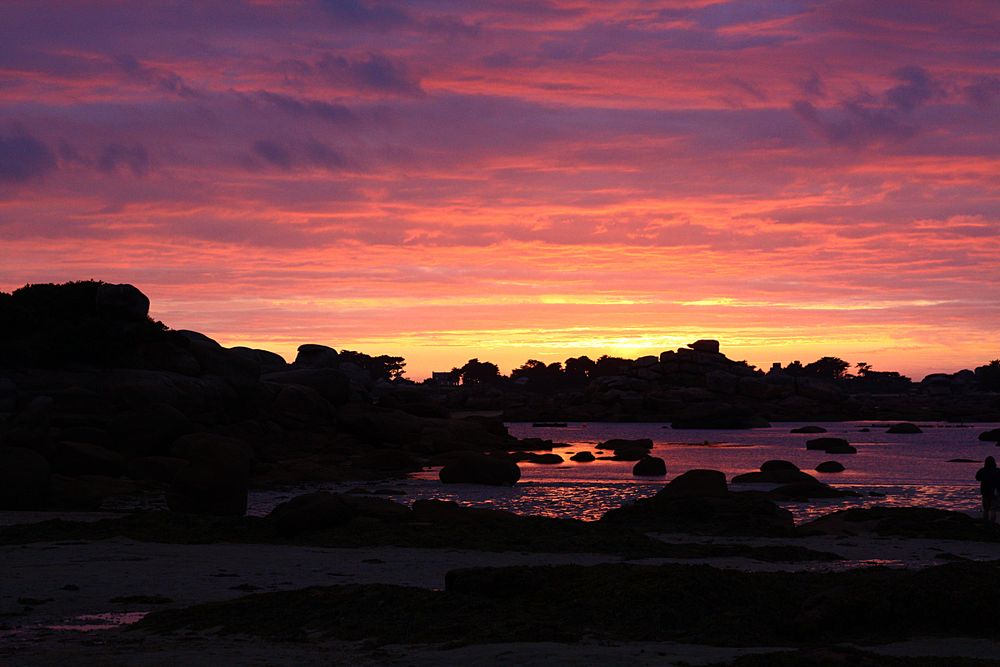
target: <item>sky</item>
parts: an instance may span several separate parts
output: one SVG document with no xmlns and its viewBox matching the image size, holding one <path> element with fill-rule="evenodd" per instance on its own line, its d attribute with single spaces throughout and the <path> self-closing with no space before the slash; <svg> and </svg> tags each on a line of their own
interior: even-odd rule
<svg viewBox="0 0 1000 667">
<path fill-rule="evenodd" d="M 993 0 L 748 0 L 744 1 L 290 0 L 179 2 L 13 1 L 0 3 L 0 291 L 31 283 L 89 279 L 133 283 L 152 299 L 151 315 L 174 328 L 202 331 L 225 345 L 261 346 L 293 359 L 301 342 L 407 357 L 407 375 L 417 379 L 477 357 L 509 370 L 530 358 L 551 362 L 582 354 L 636 357 L 715 337 L 726 355 L 762 366 L 831 355 L 914 376 L 978 366 L 1000 355 L 1000 3 Z"/>
</svg>

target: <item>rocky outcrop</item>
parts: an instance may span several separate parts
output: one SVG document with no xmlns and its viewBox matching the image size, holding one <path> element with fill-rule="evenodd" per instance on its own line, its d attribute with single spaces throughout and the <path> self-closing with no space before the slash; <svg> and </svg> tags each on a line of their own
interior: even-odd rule
<svg viewBox="0 0 1000 667">
<path fill-rule="evenodd" d="M 241 516 L 246 513 L 249 479 L 251 464 L 247 444 L 237 439 L 206 433 L 196 433 L 180 437 L 171 447 L 171 456 L 185 460 L 187 465 L 178 469 L 167 496 L 168 505 L 172 511 L 196 514 L 227 515 Z"/>
<path fill-rule="evenodd" d="M 995 442 L 1000 444 L 1000 428 L 986 431 L 979 434 L 978 440 L 988 442 Z"/>
<path fill-rule="evenodd" d="M 447 484 L 463 483 L 499 486 L 513 486 L 520 478 L 520 470 L 515 462 L 496 456 L 491 456 L 470 452 L 460 452 L 451 456 L 451 461 L 442 467 L 439 473 L 440 482 Z"/>
<path fill-rule="evenodd" d="M 44 457 L 31 449 L 16 447 L 0 447 L 0 510 L 27 510 L 44 508 L 48 499 L 51 476 L 50 466 Z"/>
<path fill-rule="evenodd" d="M 577 452 L 570 456 L 570 460 L 576 462 L 592 462 L 596 460 L 594 454 L 588 451 L 580 451 L 582 452 Z"/>
<path fill-rule="evenodd" d="M 653 497 L 639 500 L 632 504 L 607 512 L 599 521 L 612 525 L 627 526 L 643 530 L 723 535 L 789 535 L 793 528 L 792 514 L 760 496 L 732 493 L 725 488 L 725 478 L 721 472 L 699 470 L 689 472 L 673 481 Z"/>
</svg>

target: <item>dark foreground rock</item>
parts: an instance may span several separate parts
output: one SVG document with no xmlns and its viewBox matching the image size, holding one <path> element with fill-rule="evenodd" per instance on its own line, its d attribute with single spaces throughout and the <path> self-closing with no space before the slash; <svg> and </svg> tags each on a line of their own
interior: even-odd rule
<svg viewBox="0 0 1000 667">
<path fill-rule="evenodd" d="M 760 496 L 728 492 L 724 476 L 720 471 L 692 470 L 680 476 L 651 498 L 640 499 L 633 504 L 609 511 L 600 519 L 602 523 L 652 531 L 723 535 L 753 535 L 782 536 L 792 534 L 793 522 L 791 513 Z"/>
<path fill-rule="evenodd" d="M 980 433 L 978 437 L 979 441 L 994 442 L 1000 444 L 1000 428 L 994 429 Z"/>
<path fill-rule="evenodd" d="M 1000 629 L 995 620 L 995 597 L 982 592 L 1000 589 L 1000 562 L 948 564 L 916 571 L 879 568 L 832 573 L 752 573 L 684 565 L 650 566 L 622 565 L 486 568 L 449 571 L 443 591 L 380 585 L 341 586 L 252 595 L 235 600 L 151 613 L 134 629 L 154 633 L 205 631 L 280 639 L 331 637 L 350 640 L 367 638 L 377 643 L 576 641 L 584 638 L 613 641 L 657 640 L 730 645 L 800 646 L 831 642 L 877 642 L 930 635 L 1000 638 Z"/>
<path fill-rule="evenodd" d="M 48 500 L 51 475 L 50 466 L 44 457 L 30 449 L 18 447 L 0 447 L 0 510 L 30 510 L 44 507 Z"/>
<path fill-rule="evenodd" d="M 830 460 L 832 461 L 825 461 L 818 464 L 815 469 L 817 472 L 826 473 L 835 473 L 842 472 L 846 469 L 840 462 Z"/>
<path fill-rule="evenodd" d="M 868 508 L 853 508 L 832 513 L 800 526 L 797 531 L 803 535 L 852 535 L 873 534 L 883 536 L 1000 542 L 1000 525 L 985 523 L 964 513 L 923 507 L 888 507 L 876 506 Z"/>
</svg>

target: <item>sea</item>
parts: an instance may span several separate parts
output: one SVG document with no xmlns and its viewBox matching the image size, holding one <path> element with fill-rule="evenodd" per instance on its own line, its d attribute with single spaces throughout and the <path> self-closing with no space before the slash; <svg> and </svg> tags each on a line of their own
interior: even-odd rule
<svg viewBox="0 0 1000 667">
<path fill-rule="evenodd" d="M 728 478 L 756 470 L 768 459 L 788 460 L 825 483 L 858 494 L 845 498 L 781 503 L 801 523 L 834 510 L 875 505 L 931 507 L 977 514 L 980 507 L 979 486 L 973 477 L 987 455 L 1000 456 L 1000 449 L 994 443 L 978 441 L 979 434 L 1000 424 L 918 423 L 922 434 L 892 434 L 885 432 L 894 422 L 858 421 L 808 424 L 827 429 L 820 435 L 791 433 L 807 423 L 775 423 L 769 428 L 746 430 L 677 430 L 664 423 L 568 423 L 564 426 L 539 426 L 518 422 L 508 423 L 509 433 L 520 438 L 537 437 L 557 443 L 551 451 L 564 457 L 563 464 L 520 463 L 521 480 L 511 488 L 461 484 L 445 486 L 438 481 L 438 468 L 428 468 L 405 479 L 369 483 L 305 485 L 287 489 L 250 492 L 249 514 L 266 515 L 275 505 L 303 492 L 322 489 L 383 494 L 405 504 L 423 498 L 455 501 L 463 505 L 499 509 L 523 514 L 596 520 L 608 510 L 654 494 L 673 478 L 690 469 L 704 468 L 722 471 Z M 585 464 L 568 460 L 573 453 L 586 450 L 601 456 L 596 445 L 613 438 L 650 438 L 654 444 L 651 454 L 665 459 L 667 477 L 644 478 L 632 476 L 633 462 L 598 460 Z M 858 449 L 857 454 L 833 454 L 806 450 L 805 441 L 818 437 L 842 437 Z M 847 468 L 841 473 L 816 473 L 817 463 L 836 459 Z M 732 490 L 769 490 L 774 484 L 730 484 Z"/>
</svg>

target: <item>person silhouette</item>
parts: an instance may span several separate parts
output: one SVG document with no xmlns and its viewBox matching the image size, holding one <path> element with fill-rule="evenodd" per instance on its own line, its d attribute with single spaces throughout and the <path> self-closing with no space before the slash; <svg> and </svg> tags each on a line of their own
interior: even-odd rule
<svg viewBox="0 0 1000 667">
<path fill-rule="evenodd" d="M 980 482 L 980 491 L 982 496 L 983 516 L 984 520 L 996 523 L 997 513 L 997 507 L 1000 502 L 997 495 L 1000 490 L 1000 471 L 993 456 L 987 456 L 984 462 L 984 466 L 977 471 L 975 479 Z"/>
</svg>

